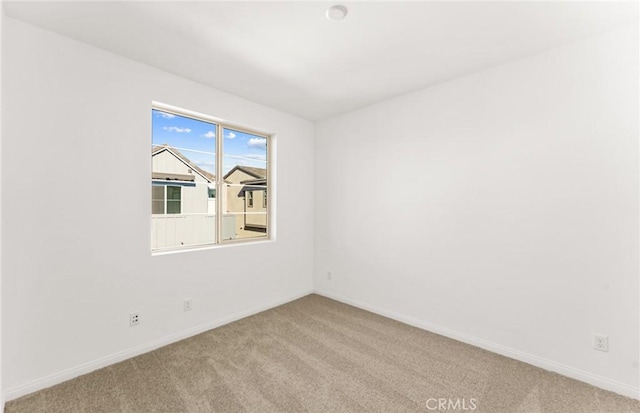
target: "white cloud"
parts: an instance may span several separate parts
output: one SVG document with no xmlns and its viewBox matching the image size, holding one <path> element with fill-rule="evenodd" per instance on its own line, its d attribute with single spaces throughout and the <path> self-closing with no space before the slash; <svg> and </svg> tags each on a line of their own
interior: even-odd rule
<svg viewBox="0 0 640 413">
<path fill-rule="evenodd" d="M 157 113 L 162 117 L 166 119 L 172 119 L 176 117 L 176 115 L 159 111 Z"/>
<path fill-rule="evenodd" d="M 203 137 L 211 139 L 211 138 L 215 138 L 216 136 L 215 132 L 213 131 L 208 131 L 206 134 L 202 135 Z"/>
<path fill-rule="evenodd" d="M 252 138 L 248 141 L 247 145 L 250 147 L 261 147 L 266 146 L 266 139 L 264 138 Z"/>
<path fill-rule="evenodd" d="M 171 132 L 184 133 L 190 133 L 191 131 L 191 129 L 187 128 L 181 128 L 173 126 L 171 127 L 163 127 L 163 129 Z"/>
<path fill-rule="evenodd" d="M 226 138 L 228 139 L 232 139 L 236 138 L 237 135 L 234 133 L 230 131 L 226 134 Z"/>
</svg>

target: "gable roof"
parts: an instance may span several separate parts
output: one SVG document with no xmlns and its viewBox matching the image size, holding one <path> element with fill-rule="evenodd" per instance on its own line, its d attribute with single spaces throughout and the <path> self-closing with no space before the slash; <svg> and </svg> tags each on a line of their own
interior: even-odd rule
<svg viewBox="0 0 640 413">
<path fill-rule="evenodd" d="M 161 144 L 163 145 L 152 146 L 152 157 L 160 153 L 165 150 L 169 151 L 171 153 L 188 166 L 192 170 L 200 175 L 206 180 L 211 183 L 216 181 L 215 175 L 208 172 L 194 164 L 192 161 L 176 149 L 172 147 L 167 144 Z"/>
<path fill-rule="evenodd" d="M 224 180 L 237 170 L 239 170 L 257 179 L 263 180 L 267 178 L 267 169 L 263 168 L 252 167 L 236 165 L 235 167 L 231 169 L 228 173 L 224 175 Z"/>
</svg>

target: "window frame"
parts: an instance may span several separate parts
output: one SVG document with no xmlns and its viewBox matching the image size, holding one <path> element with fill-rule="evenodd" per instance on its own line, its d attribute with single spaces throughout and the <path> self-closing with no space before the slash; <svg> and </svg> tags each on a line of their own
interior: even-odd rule
<svg viewBox="0 0 640 413">
<path fill-rule="evenodd" d="M 273 216 L 274 212 L 272 202 L 273 184 L 272 175 L 274 155 L 273 143 L 275 139 L 275 134 L 261 129 L 244 126 L 205 114 L 154 101 L 152 101 L 151 109 L 213 124 L 216 131 L 215 177 L 216 231 L 216 239 L 214 243 L 191 246 L 175 246 L 177 247 L 151 249 L 151 254 L 154 255 L 193 250 L 216 248 L 231 245 L 250 243 L 258 243 L 272 241 L 275 232 L 272 226 L 274 221 Z M 224 197 L 226 197 L 224 177 L 224 136 L 225 130 L 230 130 L 242 132 L 266 139 L 266 180 L 267 184 L 265 190 L 267 194 L 268 202 L 266 206 L 266 230 L 264 236 L 247 238 L 224 239 L 222 236 L 223 216 L 222 210 Z M 165 190 L 165 217 L 166 213 L 166 188 Z M 151 132 L 151 138 L 153 146 L 153 132 Z M 150 164 L 149 171 L 153 169 Z M 181 213 L 182 211 L 182 198 L 181 200 Z M 151 219 L 155 214 L 150 214 Z"/>
</svg>

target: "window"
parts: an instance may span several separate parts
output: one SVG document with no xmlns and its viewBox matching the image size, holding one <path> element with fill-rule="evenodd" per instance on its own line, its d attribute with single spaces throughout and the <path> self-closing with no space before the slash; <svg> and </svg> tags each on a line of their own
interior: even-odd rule
<svg viewBox="0 0 640 413">
<path fill-rule="evenodd" d="M 267 204 L 269 163 L 268 146 L 270 136 L 216 121 L 210 117 L 158 104 L 152 107 L 151 184 L 151 251 L 160 251 L 248 240 L 268 239 L 269 213 Z M 262 205 L 254 203 L 254 195 L 263 196 Z"/>
<path fill-rule="evenodd" d="M 165 210 L 167 214 L 180 214 L 181 208 L 181 187 L 153 185 L 152 188 L 152 214 L 165 214 Z"/>
</svg>

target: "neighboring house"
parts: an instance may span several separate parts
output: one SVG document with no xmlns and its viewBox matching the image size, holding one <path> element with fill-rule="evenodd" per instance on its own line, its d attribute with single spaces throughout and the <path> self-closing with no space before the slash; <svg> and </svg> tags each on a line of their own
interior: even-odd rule
<svg viewBox="0 0 640 413">
<path fill-rule="evenodd" d="M 176 149 L 165 144 L 152 147 L 152 182 L 155 187 L 176 185 L 182 187 L 181 209 L 180 213 L 206 213 L 215 214 L 215 176 L 199 167 Z"/>
<path fill-rule="evenodd" d="M 224 177 L 227 187 L 226 212 L 233 213 L 236 215 L 236 231 L 239 237 L 251 237 L 260 236 L 266 233 L 267 225 L 267 170 L 263 168 L 247 167 L 238 165 L 229 171 Z"/>
<path fill-rule="evenodd" d="M 215 242 L 215 176 L 199 167 L 176 149 L 167 145 L 152 146 L 152 249 L 185 245 L 195 245 Z"/>
<path fill-rule="evenodd" d="M 205 244 L 210 244 L 216 242 L 215 225 L 216 201 L 215 176 L 199 167 L 175 148 L 164 144 L 152 147 L 152 249 L 157 249 Z M 222 238 L 226 240 L 240 238 L 260 237 L 266 235 L 267 221 L 267 184 L 266 169 L 241 166 L 236 166 L 223 178 L 227 188 L 222 200 Z"/>
</svg>

